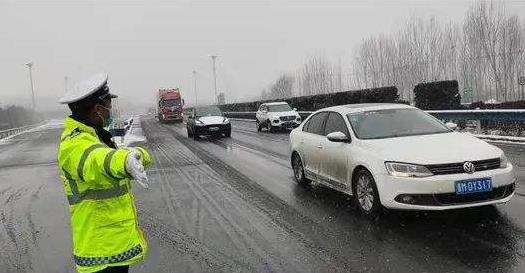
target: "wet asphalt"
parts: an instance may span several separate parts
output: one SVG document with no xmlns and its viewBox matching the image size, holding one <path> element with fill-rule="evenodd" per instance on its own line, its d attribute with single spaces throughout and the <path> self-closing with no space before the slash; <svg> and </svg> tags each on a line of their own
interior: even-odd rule
<svg viewBox="0 0 525 273">
<path fill-rule="evenodd" d="M 130 272 L 525 272 L 525 178 L 525 145 L 499 144 L 516 167 L 519 182 L 517 194 L 509 204 L 492 207 L 441 212 L 389 212 L 372 219 L 360 215 L 349 197 L 321 186 L 301 187 L 294 182 L 288 158 L 288 136 L 286 132 L 275 133 L 257 132 L 252 122 L 233 121 L 232 138 L 195 140 L 187 138 L 184 126 L 180 124 L 159 124 L 151 118 L 142 118 L 142 127 L 148 143 L 138 143 L 152 150 L 154 165 L 147 171 L 151 182 L 150 190 L 134 187 L 141 223 L 149 242 L 150 249 L 146 260 L 132 268 Z M 60 128 L 52 127 L 16 137 L 7 142 L 0 142 L 0 272 L 73 272 L 68 212 L 62 185 L 59 180 L 55 156 Z"/>
</svg>

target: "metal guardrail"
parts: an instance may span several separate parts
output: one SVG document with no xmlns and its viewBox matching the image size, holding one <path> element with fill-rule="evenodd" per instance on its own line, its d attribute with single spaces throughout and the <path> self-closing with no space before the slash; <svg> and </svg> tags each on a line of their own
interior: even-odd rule
<svg viewBox="0 0 525 273">
<path fill-rule="evenodd" d="M 499 110 L 439 110 L 425 111 L 439 119 L 448 120 L 480 120 L 503 121 L 525 121 L 525 109 L 503 109 Z M 234 118 L 255 119 L 256 112 L 225 112 L 225 115 L 230 118 Z M 307 111 L 300 111 L 299 114 L 304 118 L 305 118 L 314 112 Z"/>
<path fill-rule="evenodd" d="M 112 124 L 108 130 L 114 137 L 123 137 L 128 131 L 131 127 L 133 123 L 133 117 L 131 117 L 123 121 L 118 121 Z"/>
<path fill-rule="evenodd" d="M 1 131 L 0 132 L 0 140 L 25 131 L 29 130 L 38 126 L 42 124 L 40 123 L 36 124 L 21 127 L 17 128 L 13 128 Z"/>
<path fill-rule="evenodd" d="M 525 121 L 525 109 L 500 109 L 496 110 L 445 110 L 425 111 L 439 119 L 450 120 L 479 120 L 502 121 Z"/>
<path fill-rule="evenodd" d="M 524 123 L 525 121 L 525 109 L 503 109 L 491 110 L 488 109 L 484 110 L 439 110 L 425 111 L 428 113 L 441 120 L 446 122 L 451 121 L 455 122 L 468 121 L 474 121 L 475 127 L 471 129 L 463 128 L 465 131 L 471 132 L 480 136 L 485 135 L 499 135 L 498 138 L 492 138 L 489 140 L 502 140 L 514 142 L 523 142 L 525 129 Z M 234 118 L 254 120 L 256 112 L 225 112 L 225 115 L 230 118 Z M 304 119 L 314 112 L 302 111 L 298 113 Z M 484 124 L 487 122 L 493 124 L 491 125 Z M 517 139 L 509 139 L 513 137 L 517 137 Z"/>
<path fill-rule="evenodd" d="M 247 119 L 251 119 L 255 120 L 256 116 L 256 112 L 224 112 L 224 115 L 229 118 Z M 313 113 L 314 112 L 306 111 L 298 111 L 299 115 L 304 119 Z"/>
</svg>

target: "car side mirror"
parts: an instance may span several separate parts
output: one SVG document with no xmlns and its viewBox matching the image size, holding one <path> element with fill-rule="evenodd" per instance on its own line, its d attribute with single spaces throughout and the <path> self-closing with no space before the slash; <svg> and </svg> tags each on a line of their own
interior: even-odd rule
<svg viewBox="0 0 525 273">
<path fill-rule="evenodd" d="M 297 111 L 297 108 L 293 108 L 293 111 Z"/>
<path fill-rule="evenodd" d="M 343 133 L 339 131 L 337 132 L 333 132 L 329 134 L 326 136 L 329 141 L 334 142 L 349 142 L 350 139 Z"/>
<path fill-rule="evenodd" d="M 450 129 L 454 131 L 455 131 L 458 126 L 456 123 L 451 122 L 447 122 L 445 125 Z"/>
</svg>

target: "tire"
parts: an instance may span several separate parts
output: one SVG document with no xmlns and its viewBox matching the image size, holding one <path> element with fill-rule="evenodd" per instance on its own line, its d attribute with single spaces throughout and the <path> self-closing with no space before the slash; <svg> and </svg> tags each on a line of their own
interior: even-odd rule
<svg viewBox="0 0 525 273">
<path fill-rule="evenodd" d="M 268 120 L 266 125 L 267 131 L 271 133 L 272 132 L 274 131 L 273 128 L 272 124 L 271 126 L 271 122 L 272 121 Z"/>
<path fill-rule="evenodd" d="M 257 132 L 261 132 L 262 130 L 259 120 L 257 118 L 256 123 Z"/>
<path fill-rule="evenodd" d="M 352 188 L 355 202 L 357 206 L 362 213 L 366 215 L 376 215 L 383 210 L 380 200 L 376 184 L 374 179 L 372 175 L 367 169 L 362 169 L 358 171 L 353 179 Z"/>
<path fill-rule="evenodd" d="M 192 132 L 193 139 L 195 140 L 199 140 L 199 134 L 198 134 L 194 132 Z"/>
<path fill-rule="evenodd" d="M 187 132 L 188 138 L 192 138 L 193 136 L 193 135 L 190 130 L 191 129 L 187 128 Z"/>
<path fill-rule="evenodd" d="M 306 186 L 310 184 L 311 182 L 310 180 L 306 178 L 302 161 L 299 155 L 295 153 L 294 153 L 292 157 L 292 168 L 294 173 L 294 177 L 296 181 L 299 185 Z"/>
<path fill-rule="evenodd" d="M 226 138 L 230 138 L 231 136 L 231 130 L 228 131 L 224 134 Z"/>
</svg>

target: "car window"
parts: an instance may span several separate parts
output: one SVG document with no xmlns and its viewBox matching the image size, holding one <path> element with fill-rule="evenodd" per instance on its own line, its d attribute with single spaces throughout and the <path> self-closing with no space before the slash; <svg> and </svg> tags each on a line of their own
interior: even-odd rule
<svg viewBox="0 0 525 273">
<path fill-rule="evenodd" d="M 359 139 L 375 139 L 408 136 L 431 134 L 447 133 L 451 131 L 438 120 L 426 113 L 418 109 L 389 109 L 383 110 L 368 111 L 348 114 L 349 120 L 354 132 Z"/>
<path fill-rule="evenodd" d="M 219 108 L 215 106 L 209 106 L 205 107 L 199 107 L 195 108 L 195 114 L 197 117 L 210 116 L 221 116 L 223 115 Z"/>
<path fill-rule="evenodd" d="M 314 134 L 323 135 L 324 131 L 324 125 L 326 118 L 328 114 L 327 112 L 321 112 L 311 117 L 306 125 L 307 127 L 304 131 Z"/>
<path fill-rule="evenodd" d="M 182 104 L 181 99 L 179 98 L 177 99 L 161 100 L 159 103 L 164 107 L 172 107 L 181 106 Z"/>
<path fill-rule="evenodd" d="M 285 112 L 292 111 L 292 108 L 287 104 L 279 104 L 275 105 L 270 105 L 268 106 L 269 112 Z"/>
<path fill-rule="evenodd" d="M 336 132 L 341 132 L 345 134 L 345 135 L 349 137 L 348 129 L 346 124 L 343 118 L 339 113 L 331 112 L 330 113 L 326 122 L 324 133 L 325 136 L 331 133 Z"/>
</svg>

